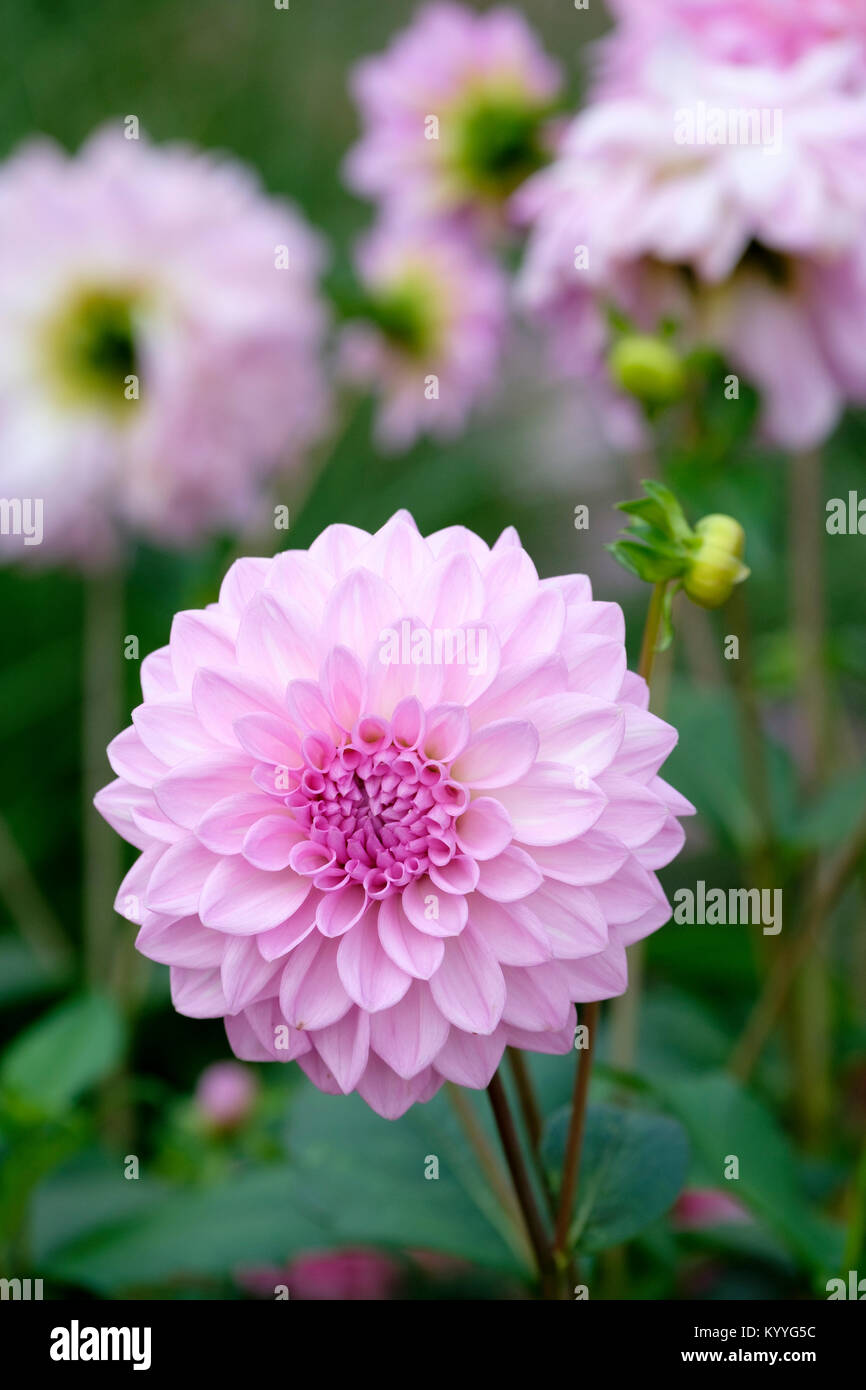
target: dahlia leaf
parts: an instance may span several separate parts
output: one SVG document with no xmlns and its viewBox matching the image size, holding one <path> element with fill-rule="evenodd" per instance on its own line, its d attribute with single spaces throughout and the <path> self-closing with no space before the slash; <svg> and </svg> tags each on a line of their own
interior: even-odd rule
<svg viewBox="0 0 866 1390">
<path fill-rule="evenodd" d="M 643 1111 L 606 1104 L 588 1107 L 577 1199 L 572 1228 L 572 1244 L 582 1252 L 591 1253 L 628 1241 L 666 1212 L 686 1182 L 689 1158 L 689 1143 L 682 1125 L 672 1118 Z M 544 1141 L 544 1160 L 556 1182 L 561 1167 L 570 1117 L 570 1107 L 564 1107 L 551 1118 Z"/>
<path fill-rule="evenodd" d="M 74 999 L 44 1016 L 19 1036 L 6 1052 L 0 1064 L 0 1087 L 10 1101 L 40 1114 L 59 1114 L 68 1108 L 80 1094 L 110 1073 L 121 1057 L 124 1027 L 116 1006 L 106 997 L 90 995 Z"/>
</svg>

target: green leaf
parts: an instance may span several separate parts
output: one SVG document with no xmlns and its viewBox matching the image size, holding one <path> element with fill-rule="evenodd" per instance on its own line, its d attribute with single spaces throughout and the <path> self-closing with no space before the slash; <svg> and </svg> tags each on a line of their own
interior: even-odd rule
<svg viewBox="0 0 866 1390">
<path fill-rule="evenodd" d="M 665 514 L 669 531 L 672 537 L 683 540 L 692 538 L 693 534 L 680 504 L 673 492 L 665 485 L 653 479 L 643 479 L 642 484 L 648 496 L 656 502 Z"/>
<path fill-rule="evenodd" d="M 664 556 L 649 548 L 634 541 L 619 540 L 606 547 L 624 567 L 646 582 L 655 583 L 676 577 L 682 573 L 683 561 L 681 557 Z"/>
<path fill-rule="evenodd" d="M 804 1264 L 813 1268 L 823 1279 L 835 1275 L 842 1255 L 843 1233 L 829 1222 L 812 1214 L 800 1185 L 794 1155 L 789 1142 L 765 1107 L 733 1078 L 721 1073 L 693 1079 L 675 1081 L 665 1085 L 662 1093 L 689 1133 L 700 1168 L 699 1179 L 719 1186 L 725 1179 L 725 1166 L 732 1156 L 739 1161 L 739 1178 L 726 1184 L 732 1194 L 741 1198 Z"/>
<path fill-rule="evenodd" d="M 689 1145 L 682 1126 L 667 1116 L 607 1104 L 590 1106 L 587 1112 L 577 1201 L 572 1232 L 577 1249 L 590 1253 L 630 1240 L 669 1209 L 684 1185 L 689 1161 Z M 571 1109 L 566 1106 L 552 1117 L 544 1140 L 543 1155 L 546 1164 L 556 1178 L 561 1170 Z"/>
<path fill-rule="evenodd" d="M 299 1095 L 290 1115 L 290 1141 L 293 1157 L 309 1201 L 327 1211 L 336 1241 L 428 1248 L 515 1273 L 527 1273 L 522 1253 L 443 1093 L 427 1104 L 414 1106 L 397 1122 L 389 1122 L 376 1115 L 357 1095 L 330 1097 L 309 1086 Z M 424 1176 L 428 1155 L 438 1159 L 438 1180 L 429 1180 Z M 491 1129 L 486 1112 L 479 1108 L 479 1122 Z"/>
<path fill-rule="evenodd" d="M 40 1270 L 47 1276 L 85 1287 L 106 1295 L 133 1288 L 143 1288 L 194 1275 L 225 1277 L 244 1264 L 283 1262 L 294 1252 L 331 1244 L 317 1212 L 309 1211 L 296 1175 L 284 1167 L 248 1171 L 215 1188 L 177 1189 L 163 1196 L 145 1192 L 132 1214 L 101 1219 L 91 1229 L 56 1247 L 43 1250 Z M 119 1196 L 127 1195 L 129 1204 L 135 1202 L 137 1182 L 124 1180 L 119 1164 L 114 1181 Z"/>
<path fill-rule="evenodd" d="M 97 1219 L 55 1243 L 43 1233 L 55 1224 L 62 1195 L 43 1194 L 37 1209 L 36 1227 L 43 1274 L 108 1294 L 193 1276 L 230 1278 L 241 1265 L 286 1261 L 303 1251 L 360 1244 L 400 1250 L 423 1247 L 523 1278 L 528 1274 L 524 1258 L 443 1096 L 413 1109 L 395 1123 L 382 1120 L 357 1096 L 325 1096 L 310 1086 L 299 1091 L 290 1110 L 291 1163 L 246 1170 L 212 1187 L 151 1192 L 141 1201 L 117 1169 L 114 1192 L 86 1199 Z M 438 1181 L 424 1177 L 431 1155 L 439 1160 Z"/>
<path fill-rule="evenodd" d="M 831 849 L 836 847 L 847 837 L 858 820 L 866 803 L 866 774 L 862 770 L 839 778 L 815 794 L 814 798 L 795 822 L 791 832 L 791 841 L 799 849 Z"/>
<path fill-rule="evenodd" d="M 667 515 L 665 510 L 657 501 L 647 497 L 616 503 L 617 509 L 634 516 L 663 532 L 667 535 Z"/>
<path fill-rule="evenodd" d="M 0 1086 L 12 1103 L 22 1104 L 39 1114 L 56 1115 L 68 1108 L 82 1092 L 109 1074 L 120 1060 L 123 1044 L 123 1028 L 121 1018 L 113 1002 L 103 996 L 89 995 L 79 997 L 46 1014 L 17 1038 L 7 1050 L 0 1064 Z"/>
</svg>

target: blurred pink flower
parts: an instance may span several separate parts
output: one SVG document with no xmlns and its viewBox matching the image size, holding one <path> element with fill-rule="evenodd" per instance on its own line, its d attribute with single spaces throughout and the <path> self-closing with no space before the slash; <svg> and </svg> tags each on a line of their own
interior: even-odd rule
<svg viewBox="0 0 866 1390">
<path fill-rule="evenodd" d="M 474 405 L 494 388 L 507 326 L 506 281 L 496 262 L 475 249 L 463 237 L 443 226 L 401 226 L 380 227 L 361 245 L 357 263 L 370 317 L 347 325 L 341 343 L 341 369 L 346 378 L 362 385 L 374 385 L 382 398 L 376 428 L 379 445 L 388 450 L 404 450 L 422 433 L 445 439 L 459 433 Z"/>
<path fill-rule="evenodd" d="M 97 809 L 142 854 L 120 887 L 116 910 L 140 926 L 136 946 L 151 959 L 170 964 L 174 1007 L 190 1017 L 224 1017 L 232 1049 L 243 1060 L 297 1061 L 316 1086 L 329 1093 L 357 1091 L 377 1112 L 391 1119 L 435 1093 L 445 1079 L 477 1089 L 487 1085 L 507 1045 L 563 1054 L 573 1046 L 574 1002 L 608 998 L 626 989 L 626 946 L 668 921 L 670 910 L 654 871 L 675 857 L 685 837 L 676 818 L 693 808 L 656 774 L 676 741 L 676 731 L 647 711 L 647 684 L 626 670 L 623 615 L 617 604 L 594 601 L 585 575 L 541 580 L 512 528 L 491 549 L 471 531 L 453 526 L 423 539 L 408 513 L 399 513 L 373 536 L 350 525 L 330 526 L 308 550 L 237 561 L 228 572 L 215 605 L 175 616 L 169 644 L 142 662 L 143 702 L 108 751 L 117 779 L 96 796 Z"/>
<path fill-rule="evenodd" d="M 643 67 L 647 48 L 662 41 L 674 45 L 693 40 L 707 59 L 749 65 L 787 66 L 797 61 L 817 44 L 836 41 L 857 45 L 864 70 L 866 70 L 866 7 L 861 0 L 663 0 L 608 0 L 608 5 L 620 24 L 601 46 L 601 77 L 608 88 L 626 88 Z"/>
<path fill-rule="evenodd" d="M 463 6 L 439 1 L 425 6 L 383 55 L 363 60 L 355 70 L 353 86 L 364 124 L 363 137 L 346 158 L 346 176 L 353 190 L 382 201 L 390 213 L 452 214 L 471 210 L 495 221 L 503 199 L 545 159 L 544 121 L 561 85 L 560 68 L 544 54 L 522 14 L 502 6 L 480 14 Z"/>
<path fill-rule="evenodd" d="M 251 1069 L 238 1063 L 225 1061 L 213 1064 L 204 1070 L 198 1080 L 194 1098 L 196 1107 L 208 1125 L 217 1130 L 231 1130 L 244 1122 L 250 1113 L 259 1089 L 257 1077 Z"/>
<path fill-rule="evenodd" d="M 517 213 L 533 227 L 519 292 L 525 306 L 553 327 L 555 357 L 564 371 L 601 375 L 609 344 L 608 311 L 614 305 L 645 331 L 654 331 L 665 317 L 677 322 L 682 344 L 715 346 L 762 393 L 764 430 L 772 441 L 792 448 L 814 445 L 833 428 L 846 401 L 866 399 L 866 203 L 866 84 L 851 92 L 851 51 L 828 45 L 814 49 L 784 70 L 710 62 L 693 50 L 673 52 L 660 44 L 645 50 L 640 77 L 629 94 L 596 101 L 575 119 L 555 164 L 538 175 L 517 194 Z M 713 111 L 729 117 L 745 112 L 748 141 L 706 138 Z M 758 143 L 749 112 L 764 116 Z"/>
<path fill-rule="evenodd" d="M 676 1229 L 686 1231 L 706 1228 L 726 1224 L 746 1224 L 752 1221 L 752 1215 L 739 1199 L 728 1192 L 706 1188 L 693 1188 L 682 1192 L 671 1211 L 672 1222 Z"/>
<path fill-rule="evenodd" d="M 159 147 L 106 128 L 72 157 L 47 140 L 31 142 L 0 167 L 0 491 L 4 496 L 43 497 L 46 553 L 91 563 L 110 555 L 117 527 L 139 531 L 158 542 L 187 541 L 213 528 L 236 528 L 249 517 L 262 479 L 279 466 L 297 468 L 322 421 L 326 395 L 319 356 L 325 320 L 315 281 L 322 257 L 319 241 L 290 207 L 263 194 L 254 175 L 241 165 L 179 145 Z"/>
<path fill-rule="evenodd" d="M 384 1301 L 396 1296 L 402 1277 L 400 1267 L 391 1259 L 375 1250 L 361 1249 L 339 1249 L 300 1255 L 284 1266 L 253 1268 L 239 1271 L 236 1276 L 237 1285 L 255 1296 L 274 1299 L 276 1287 L 286 1286 L 290 1298 L 305 1301 L 320 1300 L 351 1301 Z"/>
</svg>

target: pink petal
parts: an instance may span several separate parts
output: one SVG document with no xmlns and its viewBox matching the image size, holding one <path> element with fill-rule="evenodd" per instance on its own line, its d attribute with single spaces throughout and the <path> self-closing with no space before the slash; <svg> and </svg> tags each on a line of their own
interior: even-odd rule
<svg viewBox="0 0 866 1390">
<path fill-rule="evenodd" d="M 525 710 L 540 735 L 539 756 L 540 760 L 566 763 L 576 770 L 580 769 L 590 778 L 594 778 L 608 767 L 617 755 L 625 733 L 625 718 L 618 706 L 575 692 L 563 692 L 535 702 Z"/>
<path fill-rule="evenodd" d="M 141 705 L 134 710 L 132 716 L 134 726 L 149 751 L 170 768 L 189 756 L 215 750 L 218 746 L 217 740 L 204 728 L 188 699 L 177 698 L 154 704 Z"/>
<path fill-rule="evenodd" d="M 482 862 L 479 866 L 480 872 L 477 886 L 480 893 L 499 902 L 511 902 L 527 897 L 542 883 L 543 876 L 539 868 L 527 852 L 511 844 L 496 857 Z"/>
<path fill-rule="evenodd" d="M 449 1025 L 434 1004 L 427 985 L 414 981 L 399 1003 L 372 1015 L 370 1041 L 375 1052 L 400 1076 L 408 1079 L 424 1069 L 432 1062 L 448 1036 Z"/>
<path fill-rule="evenodd" d="M 531 846 L 530 854 L 546 877 L 579 886 L 596 884 L 610 879 L 627 860 L 629 852 L 618 839 L 594 828 L 575 839 L 548 846 Z"/>
<path fill-rule="evenodd" d="M 502 1015 L 503 1023 L 532 1031 L 549 1031 L 561 1029 L 568 1022 L 572 1003 L 568 985 L 558 965 L 553 962 L 518 969 L 507 966 L 502 967 L 508 993 Z"/>
<path fill-rule="evenodd" d="M 465 747 L 470 737 L 469 717 L 465 708 L 460 705 L 442 705 L 428 710 L 426 720 L 426 729 L 421 746 L 424 756 L 432 760 L 447 763 L 459 755 Z"/>
<path fill-rule="evenodd" d="M 630 848 L 645 844 L 663 828 L 668 815 L 667 807 L 655 793 L 634 779 L 624 777 L 616 773 L 606 772 L 599 777 L 598 785 L 608 798 L 608 803 L 597 822 L 597 829 L 615 837 Z"/>
<path fill-rule="evenodd" d="M 235 560 L 226 573 L 220 588 L 219 601 L 220 607 L 234 618 L 240 617 L 255 594 L 264 584 L 274 562 L 266 558 L 258 557 L 245 557 Z"/>
<path fill-rule="evenodd" d="M 387 1008 L 400 1000 L 409 988 L 412 978 L 394 963 L 381 946 L 376 926 L 378 914 L 375 905 L 350 931 L 340 938 L 337 956 L 337 966 L 342 983 L 350 997 L 362 1008 L 372 1012 Z"/>
<path fill-rule="evenodd" d="M 417 930 L 410 922 L 404 912 L 399 895 L 394 894 L 382 901 L 379 908 L 378 927 L 380 941 L 386 953 L 395 964 L 408 975 L 423 980 L 429 979 L 438 968 L 444 955 L 444 943 L 442 939 Z"/>
<path fill-rule="evenodd" d="M 552 763 L 537 763 L 520 781 L 497 792 L 497 798 L 510 816 L 517 840 L 532 846 L 557 844 L 583 834 L 598 821 L 606 805 L 606 796 L 592 780 L 588 786 L 575 786 L 571 770 Z"/>
<path fill-rule="evenodd" d="M 343 986 L 337 968 L 337 943 L 325 940 L 317 933 L 313 933 L 292 950 L 283 972 L 280 988 L 280 1008 L 287 1022 L 296 1028 L 310 1031 L 329 1026 L 338 1021 L 351 1009 L 352 1001 Z"/>
<path fill-rule="evenodd" d="M 446 941 L 442 965 L 429 982 L 433 1000 L 443 1015 L 457 1027 L 469 1032 L 491 1034 L 499 1023 L 506 998 L 505 981 L 500 967 L 491 949 L 470 927 L 459 936 Z"/>
<path fill-rule="evenodd" d="M 264 684 L 239 671 L 235 672 L 208 670 L 199 670 L 193 680 L 192 699 L 197 715 L 211 739 L 230 747 L 237 747 L 238 743 L 233 727 L 235 721 L 246 714 L 266 712 L 279 715 L 284 713 L 272 691 Z"/>
<path fill-rule="evenodd" d="M 228 938 L 221 964 L 221 979 L 228 1013 L 236 1013 L 254 1002 L 273 982 L 275 995 L 281 971 L 280 966 L 265 960 L 260 953 L 253 938 L 235 936 Z"/>
<path fill-rule="evenodd" d="M 177 689 L 185 694 L 189 693 L 196 670 L 202 667 L 219 667 L 236 665 L 235 648 L 232 638 L 230 620 L 217 609 L 209 610 L 188 610 L 177 613 L 173 619 L 169 646 L 171 662 Z"/>
<path fill-rule="evenodd" d="M 254 868 L 239 855 L 220 860 L 212 870 L 200 893 L 199 914 L 205 925 L 233 934 L 252 935 L 273 928 L 290 916 L 303 902 L 310 890 L 310 882 L 288 870 L 269 872 Z"/>
<path fill-rule="evenodd" d="M 505 1046 L 506 1035 L 503 1028 L 499 1027 L 487 1036 L 474 1034 L 457 1028 L 451 1028 L 447 1041 L 436 1056 L 435 1067 L 439 1074 L 454 1084 L 475 1089 L 486 1088 L 500 1064 Z"/>
<path fill-rule="evenodd" d="M 268 589 L 262 589 L 254 597 L 245 611 L 239 626 L 237 640 L 237 656 L 240 667 L 278 692 L 282 692 L 290 680 L 317 677 L 322 651 L 321 632 L 319 626 L 299 604 Z"/>
<path fill-rule="evenodd" d="M 135 943 L 136 948 L 149 959 L 163 964 L 178 965 L 200 970 L 220 966 L 225 948 L 225 938 L 203 927 L 197 917 L 171 918 L 161 919 L 155 915 L 139 930 Z"/>
<path fill-rule="evenodd" d="M 300 749 L 301 741 L 297 732 L 289 721 L 287 714 L 251 713 L 237 718 L 233 725 L 233 733 L 240 746 L 255 759 L 278 766 L 293 768 L 301 766 L 303 761 Z"/>
<path fill-rule="evenodd" d="M 114 738 L 108 746 L 107 754 L 110 765 L 118 776 L 139 787 L 148 788 L 159 778 L 165 774 L 168 765 L 159 758 L 145 744 L 135 726 L 130 726 Z"/>
<path fill-rule="evenodd" d="M 346 1095 L 354 1090 L 367 1065 L 369 1055 L 371 1031 L 370 1015 L 363 1010 L 353 1007 L 337 1022 L 315 1031 L 312 1040 L 315 1049 L 336 1081 L 341 1091 Z"/>
<path fill-rule="evenodd" d="M 249 791 L 239 795 L 233 795 L 216 802 L 199 821 L 195 827 L 196 836 L 208 848 L 218 855 L 232 855 L 240 853 L 245 837 L 251 826 L 265 816 L 271 815 L 278 803 L 260 791 Z"/>
<path fill-rule="evenodd" d="M 402 894 L 402 907 L 411 924 L 420 931 L 435 937 L 453 937 L 461 932 L 469 916 L 465 897 L 441 892 L 432 883 L 429 877 L 423 876 L 407 884 Z"/>
<path fill-rule="evenodd" d="M 391 1120 L 398 1118 L 417 1102 L 430 1099 L 438 1088 L 437 1079 L 431 1069 L 420 1073 L 409 1080 L 401 1078 L 375 1054 L 371 1052 L 367 1067 L 357 1086 L 358 1092 L 370 1107 L 383 1118 Z"/>
<path fill-rule="evenodd" d="M 274 813 L 256 821 L 249 829 L 244 838 L 242 852 L 245 859 L 256 868 L 272 872 L 287 869 L 294 848 L 302 841 L 303 832 L 296 829 L 290 814 Z"/>
<path fill-rule="evenodd" d="M 513 839 L 513 829 L 509 816 L 499 801 L 489 797 L 479 797 L 472 800 L 468 808 L 455 822 L 456 837 L 459 847 L 477 860 L 489 860 L 501 853 Z"/>
<path fill-rule="evenodd" d="M 154 785 L 154 794 L 161 809 L 176 824 L 192 830 L 217 801 L 252 790 L 250 779 L 252 763 L 248 754 L 221 750 L 185 758 Z"/>
<path fill-rule="evenodd" d="M 147 905 L 153 911 L 183 915 L 192 915 L 196 913 L 204 884 L 220 861 L 192 835 L 171 846 L 164 852 L 155 867 L 149 881 L 146 898 Z"/>
<path fill-rule="evenodd" d="M 226 1004 L 222 989 L 219 969 L 200 970 L 177 966 L 170 966 L 170 982 L 172 1002 L 176 1011 L 191 1018 L 214 1018 L 224 1016 L 227 1011 Z"/>
<path fill-rule="evenodd" d="M 532 765 L 538 750 L 538 734 L 530 722 L 519 720 L 502 720 L 489 725 L 475 733 L 466 748 L 453 765 L 452 772 L 454 779 L 475 788 L 502 787 L 512 784 L 525 775 Z"/>
<path fill-rule="evenodd" d="M 551 959 L 553 954 L 545 927 L 532 910 L 523 903 L 506 905 L 489 900 L 479 895 L 474 895 L 470 904 L 470 921 L 475 932 L 485 940 L 500 963 L 520 966 L 538 964 Z"/>
<path fill-rule="evenodd" d="M 364 668 L 355 655 L 347 647 L 339 646 L 330 651 L 323 663 L 320 680 L 323 697 L 337 725 L 348 733 L 352 730 L 363 712 L 366 690 L 366 678 Z"/>
</svg>

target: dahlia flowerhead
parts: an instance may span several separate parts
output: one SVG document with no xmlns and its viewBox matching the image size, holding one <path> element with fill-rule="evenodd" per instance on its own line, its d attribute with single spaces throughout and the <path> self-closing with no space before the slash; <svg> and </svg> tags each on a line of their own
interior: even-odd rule
<svg viewBox="0 0 866 1390">
<path fill-rule="evenodd" d="M 112 558 L 118 531 L 133 531 L 160 543 L 185 542 L 222 527 L 235 528 L 254 512 L 260 484 L 276 467 L 297 468 L 322 424 L 326 393 L 320 355 L 326 320 L 316 282 L 323 254 L 318 239 L 291 207 L 266 196 L 249 170 L 237 163 L 180 145 L 156 146 L 117 127 L 100 131 L 73 157 L 46 139 L 27 144 L 0 168 L 0 494 L 44 502 L 44 555 L 88 564 Z M 3 553 L 22 555 L 20 538 L 4 540 Z"/>
<path fill-rule="evenodd" d="M 379 200 L 390 214 L 469 215 L 474 221 L 495 222 L 509 194 L 549 158 L 546 127 L 561 84 L 560 67 L 545 55 L 521 13 L 501 6 L 481 14 L 460 5 L 441 2 L 426 5 L 383 55 L 363 60 L 355 70 L 352 87 L 362 115 L 365 132 L 346 160 L 346 178 L 355 192 Z"/>
<path fill-rule="evenodd" d="M 490 548 L 473 532 L 454 526 L 424 538 L 405 512 L 371 535 L 350 525 L 331 525 L 308 550 L 240 560 L 229 569 L 216 604 L 175 616 L 169 644 L 142 662 L 143 702 L 107 752 L 118 778 L 95 797 L 102 815 L 142 853 L 120 888 L 116 910 L 139 925 L 137 946 L 147 957 L 170 965 L 174 1007 L 190 1017 L 224 1017 L 232 1050 L 244 1060 L 296 1061 L 323 1092 L 357 1092 L 389 1119 L 435 1094 L 445 1079 L 477 1089 L 488 1085 L 506 1045 L 561 1054 L 573 1047 L 576 1002 L 610 998 L 626 989 L 626 946 L 665 923 L 671 913 L 654 871 L 675 857 L 684 839 L 677 817 L 693 810 L 657 773 L 676 740 L 675 730 L 647 711 L 647 686 L 627 670 L 622 613 L 616 604 L 594 601 L 585 575 L 542 579 L 511 528 Z"/>
<path fill-rule="evenodd" d="M 617 385 L 608 372 L 613 318 L 624 319 L 635 333 L 654 334 L 670 324 L 679 353 L 710 347 L 761 394 L 763 434 L 774 444 L 793 449 L 813 447 L 831 432 L 848 402 L 866 402 L 866 353 L 860 325 L 866 312 L 866 76 L 851 45 L 818 44 L 784 67 L 717 60 L 693 43 L 680 47 L 660 41 L 642 46 L 627 89 L 606 90 L 573 120 L 554 163 L 528 181 L 516 194 L 515 211 L 532 229 L 518 292 L 525 306 L 551 329 L 555 361 L 566 374 L 597 376 L 603 390 Z M 615 424 L 622 442 L 639 442 L 640 411 L 624 400 Z"/>
<path fill-rule="evenodd" d="M 385 451 L 405 450 L 422 434 L 444 439 L 458 435 L 476 404 L 488 397 L 496 385 L 507 329 L 507 285 L 498 263 L 449 227 L 401 223 L 378 226 L 362 243 L 357 256 L 361 296 L 361 317 L 345 326 L 340 346 L 341 374 L 358 385 L 375 387 L 380 400 L 375 429 L 378 445 Z"/>
<path fill-rule="evenodd" d="M 861 0 L 664 0 L 608 0 L 608 7 L 620 23 L 612 35 L 602 43 L 606 81 L 626 88 L 634 72 L 641 68 L 648 46 L 660 41 L 675 45 L 684 41 L 696 42 L 704 54 L 725 62 L 784 67 L 796 61 L 817 44 L 828 42 L 846 43 L 859 49 L 862 73 L 866 76 L 866 11 Z"/>
</svg>

